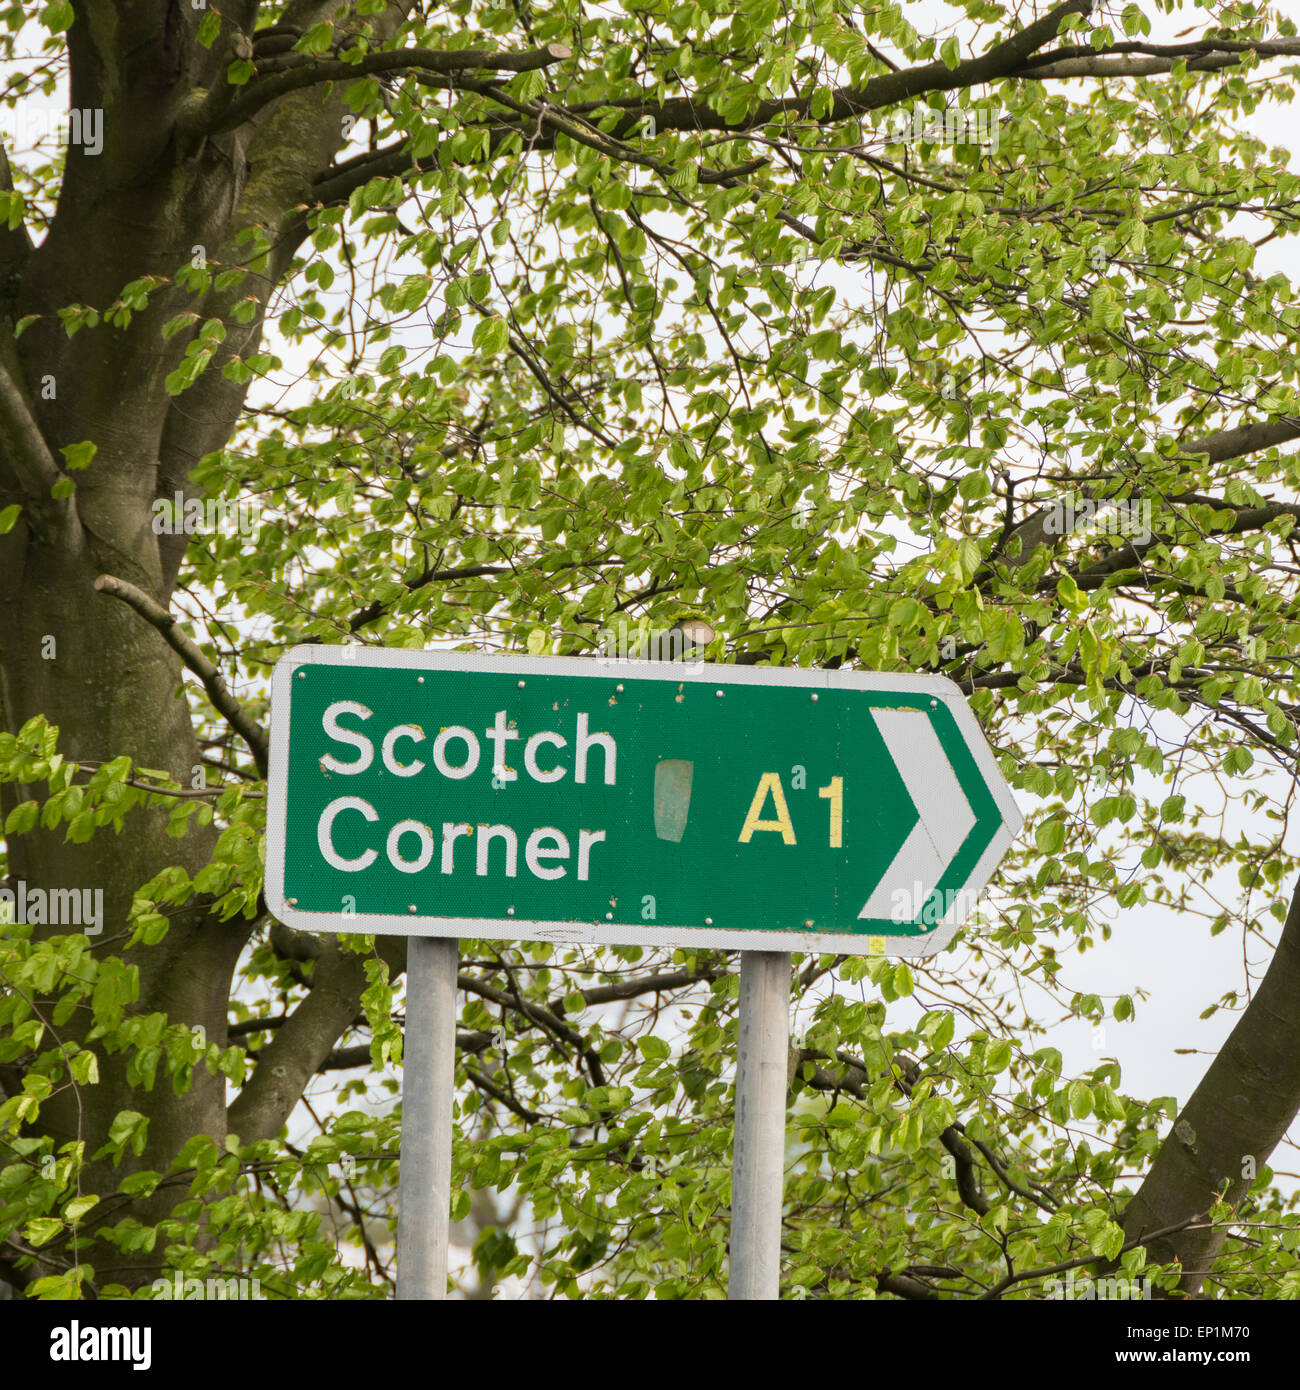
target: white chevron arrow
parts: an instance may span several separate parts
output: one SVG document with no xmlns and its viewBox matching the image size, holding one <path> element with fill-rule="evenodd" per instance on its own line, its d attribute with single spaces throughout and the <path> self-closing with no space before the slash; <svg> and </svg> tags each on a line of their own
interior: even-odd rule
<svg viewBox="0 0 1300 1390">
<path fill-rule="evenodd" d="M 859 918 L 886 919 L 892 918 L 894 891 L 901 887 L 914 894 L 914 909 L 907 917 L 911 921 L 920 911 L 977 821 L 929 718 L 920 711 L 876 710 L 871 715 L 920 818 L 859 914 Z"/>
</svg>

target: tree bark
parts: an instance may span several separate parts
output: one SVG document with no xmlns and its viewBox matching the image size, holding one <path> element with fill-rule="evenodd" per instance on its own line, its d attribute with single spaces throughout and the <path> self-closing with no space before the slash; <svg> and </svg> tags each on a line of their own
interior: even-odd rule
<svg viewBox="0 0 1300 1390">
<path fill-rule="evenodd" d="M 1217 1199 L 1237 1208 L 1253 1180 L 1300 1111 L 1300 920 L 1300 886 L 1298 882 L 1275 954 L 1258 989 L 1163 1142 L 1148 1174 L 1124 1212 L 1122 1224 L 1127 1238 L 1173 1226 L 1207 1212 Z M 1181 1263 L 1180 1289 L 1189 1296 L 1197 1294 L 1227 1235 L 1224 1225 L 1210 1226 L 1208 1221 L 1151 1241 L 1146 1248 L 1152 1261 Z"/>
</svg>

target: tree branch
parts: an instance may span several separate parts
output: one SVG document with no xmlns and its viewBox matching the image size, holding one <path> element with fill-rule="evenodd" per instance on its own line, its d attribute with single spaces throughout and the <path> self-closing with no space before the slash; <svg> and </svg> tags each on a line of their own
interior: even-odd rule
<svg viewBox="0 0 1300 1390">
<path fill-rule="evenodd" d="M 1093 0 L 1067 0 L 1043 17 L 1012 35 L 984 55 L 963 61 L 951 70 L 942 60 L 869 78 L 861 87 L 842 87 L 834 90 L 830 110 L 817 118 L 820 123 L 842 122 L 929 92 L 958 89 L 1017 76 L 1033 53 L 1058 34 L 1061 21 L 1070 14 L 1088 14 Z M 760 103 L 742 125 L 733 124 L 706 104 L 687 97 L 645 103 L 630 110 L 618 133 L 631 130 L 646 116 L 653 116 L 658 131 L 729 130 L 739 134 L 760 128 L 781 117 L 810 120 L 812 96 L 771 99 Z M 327 205 L 348 197 L 352 190 L 377 176 L 416 172 L 421 164 L 436 165 L 436 155 L 418 163 L 401 147 L 390 147 L 331 168 L 316 181 L 316 193 Z M 564 108 L 547 107 L 544 123 L 572 135 L 573 114 Z M 519 134 L 538 118 L 532 116 L 503 126 L 496 138 L 498 143 L 511 133 Z M 732 171 L 711 171 L 705 182 L 722 182 Z M 552 142 L 539 132 L 531 148 L 546 149 Z"/>
<path fill-rule="evenodd" d="M 465 1066 L 465 1072 L 471 1083 L 528 1123 L 535 1124 L 545 1118 L 540 1114 L 525 1107 L 475 1068 Z"/>
<path fill-rule="evenodd" d="M 572 56 L 567 46 L 552 42 L 537 50 L 521 53 L 491 52 L 483 49 L 441 50 L 414 48 L 365 53 L 357 63 L 337 60 L 293 67 L 253 82 L 241 96 L 228 103 L 223 110 L 211 111 L 206 100 L 189 124 L 186 134 L 208 136 L 237 128 L 274 100 L 293 91 L 334 81 L 358 80 L 368 75 L 405 70 L 447 75 L 474 70 L 493 70 L 520 73 L 548 66 Z"/>
<path fill-rule="evenodd" d="M 843 121 L 932 92 L 962 89 L 1003 80 L 1041 81 L 1089 76 L 1133 76 L 1171 72 L 1174 61 L 1185 60 L 1191 71 L 1211 71 L 1238 65 L 1244 55 L 1285 56 L 1300 53 L 1300 40 L 1244 42 L 1208 39 L 1184 45 L 1153 45 L 1125 42 L 1101 50 L 1079 45 L 1063 46 L 1045 54 L 1036 51 L 1057 35 L 1064 17 L 1091 12 L 1093 0 L 1069 0 L 979 57 L 964 60 L 951 70 L 940 61 L 877 75 L 858 87 L 836 88 L 829 111 L 812 117 L 810 97 L 777 98 L 760 103 L 741 126 L 729 122 L 707 105 L 689 97 L 657 101 L 622 98 L 606 104 L 627 107 L 627 115 L 610 138 L 616 141 L 649 115 L 660 132 L 722 130 L 742 136 L 783 117 L 826 124 Z M 359 156 L 326 170 L 316 181 L 316 192 L 325 204 L 337 203 L 374 177 L 400 175 L 438 166 L 436 155 L 416 162 L 403 146 L 391 146 Z M 539 151 L 552 147 L 554 137 L 541 134 L 542 123 L 578 138 L 569 124 L 585 108 L 581 104 L 570 107 L 547 106 L 542 121 L 533 116 L 501 124 L 493 134 L 494 147 L 511 134 L 522 135 L 531 123 L 539 127 L 529 147 Z M 700 170 L 700 183 L 724 183 L 733 170 Z M 762 163 L 756 160 L 733 172 L 751 174 Z M 635 162 L 653 165 L 655 161 L 640 156 Z"/>
<path fill-rule="evenodd" d="M 921 1281 L 903 1274 L 892 1274 L 888 1272 L 882 1272 L 875 1277 L 878 1290 L 893 1294 L 897 1297 L 908 1300 L 931 1301 L 939 1301 L 939 1296 L 936 1291 Z"/>
<path fill-rule="evenodd" d="M 1246 52 L 1262 57 L 1300 55 L 1300 40 L 1282 40 L 1251 42 L 1211 39 L 1183 45 L 1156 45 L 1137 43 L 1119 43 L 1103 49 L 1076 47 L 1042 55 L 1030 62 L 1031 70 L 1023 75 L 1033 78 L 1128 77 L 1159 75 L 1171 72 L 1175 61 L 1184 61 L 1188 71 L 1214 71 L 1238 65 Z"/>
<path fill-rule="evenodd" d="M 1010 1273 L 988 1290 L 979 1296 L 979 1301 L 996 1301 L 1005 1290 L 1019 1283 L 1048 1277 L 1071 1270 L 1099 1264 L 1098 1256 L 1091 1254 L 1032 1269 Z M 1191 1229 L 1208 1219 L 1205 1213 L 1200 1213 L 1152 1233 L 1148 1239 L 1153 1240 Z M 1121 1255 L 1143 1243 L 1135 1239 L 1125 1241 L 1120 1251 Z M 1118 1259 L 1108 1262 L 1107 1267 L 1114 1267 L 1119 1263 Z"/>
<path fill-rule="evenodd" d="M 429 568 L 413 579 L 404 581 L 407 593 L 413 593 L 432 583 L 456 581 L 460 579 L 499 575 L 509 572 L 506 567 L 478 564 L 441 570 Z M 385 614 L 396 600 L 390 601 L 375 600 L 364 608 L 357 611 L 348 622 L 348 632 L 353 634 Z M 318 637 L 305 637 L 302 644 L 320 643 L 326 639 Z"/>
<path fill-rule="evenodd" d="M 791 1071 L 807 1085 L 819 1091 L 843 1091 L 863 1101 L 866 1097 L 863 1083 L 869 1075 L 862 1064 L 850 1058 L 837 1058 L 846 1070 L 838 1071 L 814 1065 L 824 1054 L 804 1049 L 792 1049 L 796 1053 Z M 978 1165 L 974 1154 L 961 1135 L 959 1124 L 946 1127 L 939 1137 L 942 1145 L 953 1158 L 959 1195 L 966 1206 L 980 1215 L 986 1214 L 993 1205 L 980 1189 L 978 1179 Z M 911 1087 L 905 1077 L 894 1078 L 899 1090 L 910 1097 Z M 805 1063 L 814 1062 L 812 1074 L 805 1073 Z M 855 1071 L 861 1074 L 861 1081 L 851 1075 Z"/>
<path fill-rule="evenodd" d="M 165 608 L 137 587 L 108 574 L 102 574 L 94 582 L 94 589 L 120 599 L 137 612 L 158 631 L 193 673 L 198 676 L 212 704 L 248 745 L 260 775 L 267 776 L 269 757 L 269 742 L 265 730 L 249 716 L 229 690 L 217 668 L 206 658 L 194 642 L 180 628 L 177 619 Z"/>
<path fill-rule="evenodd" d="M 1205 456 L 1210 464 L 1226 462 L 1252 453 L 1300 438 L 1300 417 L 1284 417 L 1275 421 L 1255 422 L 1207 435 L 1190 442 L 1179 442 L 1177 450 L 1179 456 Z M 1045 544 L 1047 520 L 1052 513 L 1052 508 L 1042 508 L 1023 520 L 1010 534 L 1001 561 L 1013 570 L 1025 565 L 1039 546 Z M 1017 540 L 1021 543 L 1017 552 L 1011 544 Z"/>
<path fill-rule="evenodd" d="M 52 454 L 32 413 L 25 395 L 6 363 L 0 358 L 0 448 L 28 503 L 28 508 L 37 524 L 58 533 L 66 530 L 74 515 L 72 498 L 56 499 L 51 496 L 51 490 L 65 475 Z"/>
<path fill-rule="evenodd" d="M 256 1068 L 228 1109 L 228 1128 L 246 1143 L 275 1136 L 293 1111 L 310 1080 L 333 1049 L 335 1041 L 356 1022 L 365 983 L 365 957 L 344 951 L 335 938 L 322 938 L 314 970 L 311 992 L 277 1028 L 273 1039 L 260 1053 Z M 384 939 L 378 940 L 374 949 L 392 965 Z"/>
<path fill-rule="evenodd" d="M 16 273 L 34 248 L 26 220 L 22 218 L 12 230 L 7 223 L 0 227 L 0 264 L 7 273 Z M 11 166 L 2 140 L 0 140 L 0 189 L 11 193 L 14 188 Z"/>
</svg>

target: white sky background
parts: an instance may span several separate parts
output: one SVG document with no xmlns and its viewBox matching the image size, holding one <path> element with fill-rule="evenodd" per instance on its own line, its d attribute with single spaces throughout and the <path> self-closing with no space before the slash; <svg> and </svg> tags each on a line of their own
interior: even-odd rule
<svg viewBox="0 0 1300 1390">
<path fill-rule="evenodd" d="M 1150 904 L 1117 912 L 1112 939 L 1081 955 L 1072 950 L 1058 979 L 1077 991 L 1097 993 L 1107 1000 L 1139 988 L 1149 991 L 1150 999 L 1136 1003 L 1136 1017 L 1128 1023 L 1106 1022 L 1102 1046 L 1095 1046 L 1092 1024 L 1072 1019 L 1054 1024 L 1046 1038 L 1027 1041 L 1029 1050 L 1047 1043 L 1062 1050 L 1066 1077 L 1087 1072 L 1104 1057 L 1116 1057 L 1123 1069 L 1122 1091 L 1141 1097 L 1172 1095 L 1185 1102 L 1239 1015 L 1223 1011 L 1204 1021 L 1197 1015 L 1227 990 L 1246 986 L 1245 960 L 1258 980 L 1272 953 L 1256 939 L 1244 944 L 1233 928 L 1212 939 L 1205 921 Z M 309 399 L 314 389 L 300 378 L 309 353 L 287 346 L 272 330 L 265 345 L 286 362 L 278 390 L 269 383 L 257 392 L 258 401 L 283 407 Z M 870 290 L 867 270 L 808 262 L 808 279 L 834 283 L 845 302 L 864 303 Z M 1297 108 L 1272 106 L 1251 117 L 1252 134 L 1291 150 Z M 1190 6 L 1169 17 L 1148 10 L 1154 42 L 1169 42 L 1182 30 L 1205 24 L 1205 13 Z M 1254 272 L 1296 274 L 1295 239 L 1278 239 L 1259 250 Z M 1204 774 L 1185 779 L 1181 787 L 1191 806 L 1219 807 L 1223 802 L 1222 788 Z M 908 1 L 906 16 L 921 32 L 935 32 L 953 16 L 941 5 Z M 889 1026 L 905 1027 L 913 1015 L 935 1005 L 918 976 L 918 996 L 890 1006 Z M 1221 834 L 1231 842 L 1240 832 L 1260 837 L 1262 828 L 1234 802 L 1227 807 Z M 1236 903 L 1240 893 L 1234 868 L 1221 872 L 1205 887 L 1225 904 Z M 1167 749 L 1183 743 L 1178 720 L 1161 713 L 1154 720 Z M 1291 790 L 1289 777 L 1271 770 L 1262 784 L 1280 806 Z M 416 356 L 424 325 L 410 323 L 395 331 L 391 340 L 405 342 Z M 1169 792 L 1157 779 L 1139 771 L 1135 790 L 1160 798 Z M 1273 1154 L 1273 1167 L 1283 1171 L 1297 1167 L 1294 1149 L 1283 1145 Z M 1300 835 L 1292 828 L 1284 841 L 1286 850 L 1300 854 Z M 424 269 L 412 258 L 410 266 L 394 266 L 390 278 Z M 1119 38 L 1119 3 L 1107 7 Z M 839 991 L 857 998 L 860 987 L 842 983 Z M 1033 810 L 1032 798 L 1016 793 L 1023 810 Z M 1048 1020 L 1060 1012 L 1050 1006 L 1039 1013 Z M 66 108 L 52 102 L 47 108 L 61 115 Z M 803 1017 L 791 1020 L 796 1030 L 808 1022 Z M 1177 1048 L 1196 1049 L 1195 1055 L 1178 1055 Z M 1206 912 L 1216 910 L 1203 891 Z M 1081 91 L 1085 84 L 1070 83 L 1067 90 Z M 460 330 L 467 343 L 472 323 Z M 865 997 L 874 997 L 871 985 L 864 983 Z M 1087 1123 L 1075 1123 L 1081 1134 L 1089 1131 Z M 1284 883 L 1283 892 L 1288 898 L 1293 884 Z M 329 299 L 345 281 L 340 276 Z"/>
</svg>

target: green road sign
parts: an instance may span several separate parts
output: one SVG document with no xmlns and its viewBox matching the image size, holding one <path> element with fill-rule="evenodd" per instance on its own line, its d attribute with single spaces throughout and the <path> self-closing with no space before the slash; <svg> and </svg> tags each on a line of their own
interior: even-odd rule
<svg viewBox="0 0 1300 1390">
<path fill-rule="evenodd" d="M 274 674 L 265 895 L 275 916 L 305 930 L 910 955 L 931 955 L 962 925 L 1021 824 L 1021 816 L 958 687 L 940 677 L 597 659 L 530 658 L 302 645 L 283 657 Z"/>
</svg>

